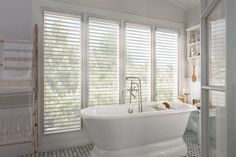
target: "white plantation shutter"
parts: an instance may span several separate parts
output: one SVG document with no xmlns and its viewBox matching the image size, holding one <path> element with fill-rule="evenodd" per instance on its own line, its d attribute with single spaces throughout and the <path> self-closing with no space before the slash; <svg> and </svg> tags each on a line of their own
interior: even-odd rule
<svg viewBox="0 0 236 157">
<path fill-rule="evenodd" d="M 119 25 L 117 22 L 98 19 L 96 18 L 89 18 L 89 52 L 88 56 L 89 60 L 89 66 L 88 70 L 89 76 L 89 106 L 98 105 L 112 105 L 119 103 Z"/>
<path fill-rule="evenodd" d="M 178 32 L 170 30 L 161 29 L 157 29 L 156 32 L 156 62 L 155 79 L 156 97 L 155 99 L 159 101 L 173 101 L 177 100 L 178 86 Z"/>
<path fill-rule="evenodd" d="M 147 26 L 138 25 L 127 23 L 126 26 L 126 30 L 125 34 L 126 38 L 126 66 L 125 68 L 126 74 L 124 75 L 129 76 L 140 77 L 142 84 L 142 97 L 144 102 L 152 101 L 151 100 L 151 28 Z M 130 82 L 126 81 L 126 88 L 129 88 L 130 84 Z M 126 99 L 126 103 L 128 103 L 129 102 L 127 98 Z M 127 93 L 126 96 L 128 95 Z"/>
<path fill-rule="evenodd" d="M 61 14 L 52 12 L 45 11 L 44 14 L 44 132 L 49 133 L 49 132 L 70 130 L 75 129 L 80 129 L 80 119 L 78 115 L 78 112 L 81 106 L 80 95 L 81 95 L 80 80 L 80 54 L 81 48 L 80 44 L 81 40 L 81 18 L 65 14 Z"/>
</svg>

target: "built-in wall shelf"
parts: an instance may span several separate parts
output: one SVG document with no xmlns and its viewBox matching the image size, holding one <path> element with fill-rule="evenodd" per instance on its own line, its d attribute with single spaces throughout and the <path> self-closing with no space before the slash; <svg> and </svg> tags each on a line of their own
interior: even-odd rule
<svg viewBox="0 0 236 157">
<path fill-rule="evenodd" d="M 186 28 L 187 34 L 187 56 L 188 60 L 192 63 L 196 63 L 194 61 L 197 59 L 199 59 L 201 54 L 200 51 L 200 25 L 196 25 L 196 26 L 191 27 L 187 29 Z"/>
<path fill-rule="evenodd" d="M 200 44 L 200 41 L 195 42 L 189 43 L 189 46 L 194 46 Z"/>
<path fill-rule="evenodd" d="M 188 80 L 187 81 L 187 85 L 190 90 L 190 98 L 191 102 L 195 99 L 200 100 L 201 82 L 200 83 L 201 73 L 201 64 L 201 44 L 200 29 L 200 25 L 196 25 L 186 29 L 186 33 L 187 37 L 186 46 L 187 48 L 185 54 L 186 52 L 187 65 L 186 63 L 187 72 L 187 76 Z"/>
</svg>

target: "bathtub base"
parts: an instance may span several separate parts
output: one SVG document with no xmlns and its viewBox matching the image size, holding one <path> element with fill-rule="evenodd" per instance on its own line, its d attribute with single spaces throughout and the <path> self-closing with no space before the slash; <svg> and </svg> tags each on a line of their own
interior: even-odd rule
<svg viewBox="0 0 236 157">
<path fill-rule="evenodd" d="M 100 149 L 95 146 L 90 155 L 90 157 L 179 157 L 183 156 L 187 154 L 187 147 L 182 138 L 177 138 L 179 139 L 170 140 L 162 142 L 160 142 L 152 144 L 139 146 L 112 151 L 105 151 Z"/>
</svg>

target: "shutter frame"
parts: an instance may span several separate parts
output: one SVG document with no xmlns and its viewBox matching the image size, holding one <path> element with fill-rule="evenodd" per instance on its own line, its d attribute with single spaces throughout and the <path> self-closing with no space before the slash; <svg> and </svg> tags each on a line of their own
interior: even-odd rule
<svg viewBox="0 0 236 157">
<path fill-rule="evenodd" d="M 151 64 L 151 26 L 141 25 L 130 23 L 126 23 L 125 28 L 125 42 L 126 52 L 125 57 L 126 55 L 125 63 L 126 61 L 125 68 L 125 76 L 133 76 L 140 77 L 142 84 L 142 96 L 143 102 L 150 102 L 151 100 L 151 69 L 152 71 Z M 128 104 L 129 101 L 128 94 L 126 94 L 126 98 L 125 99 Z M 130 86 L 130 82 L 126 82 L 126 89 Z M 138 99 L 136 99 L 131 101 L 135 102 L 133 103 L 138 103 Z M 135 70 L 133 68 L 136 66 Z"/>
<path fill-rule="evenodd" d="M 88 106 L 101 105 L 110 105 L 119 104 L 119 63 L 120 57 L 119 59 L 120 51 L 120 26 L 119 22 L 97 18 L 89 17 L 88 22 L 88 43 L 89 47 L 88 60 L 88 81 L 89 79 Z"/>
<path fill-rule="evenodd" d="M 179 44 L 178 33 L 176 30 L 157 28 L 155 32 L 155 59 L 156 57 L 155 66 L 155 100 L 160 101 L 176 101 L 178 96 L 178 68 Z M 173 74 L 169 73 L 169 74 L 165 72 L 168 70 L 172 70 Z M 160 76 L 157 69 L 161 69 L 160 73 L 161 75 Z M 172 75 L 172 77 L 167 78 L 169 77 L 166 75 Z M 167 68 L 169 65 L 170 69 Z M 171 65 L 172 67 L 174 69 L 171 69 Z M 169 90 L 170 91 L 165 91 L 165 90 Z M 171 62 L 171 64 L 169 63 L 167 62 Z"/>
<path fill-rule="evenodd" d="M 56 132 L 62 132 L 81 129 L 81 120 L 78 113 L 81 108 L 81 76 L 82 78 L 81 69 L 81 31 L 82 27 L 81 22 L 81 17 L 68 14 L 64 14 L 55 12 L 48 11 L 44 11 L 44 59 L 44 112 L 44 133 L 48 134 Z"/>
</svg>

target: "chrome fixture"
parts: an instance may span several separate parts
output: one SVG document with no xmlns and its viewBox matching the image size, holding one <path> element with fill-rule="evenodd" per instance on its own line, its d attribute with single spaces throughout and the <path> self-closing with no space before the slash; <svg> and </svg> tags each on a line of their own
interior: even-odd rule
<svg viewBox="0 0 236 157">
<path fill-rule="evenodd" d="M 132 98 L 136 98 L 136 95 L 132 92 L 138 92 L 138 110 L 139 112 L 143 112 L 142 99 L 142 92 L 141 83 L 141 79 L 138 77 L 126 77 L 126 80 L 129 81 L 130 81 L 130 88 L 126 90 L 129 91 L 129 101 L 130 105 L 132 102 Z"/>
<path fill-rule="evenodd" d="M 128 110 L 128 113 L 131 114 L 134 112 L 133 108 L 130 107 Z"/>
</svg>

